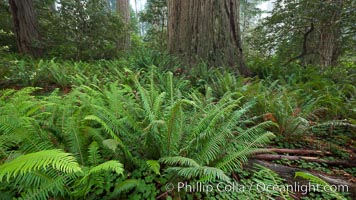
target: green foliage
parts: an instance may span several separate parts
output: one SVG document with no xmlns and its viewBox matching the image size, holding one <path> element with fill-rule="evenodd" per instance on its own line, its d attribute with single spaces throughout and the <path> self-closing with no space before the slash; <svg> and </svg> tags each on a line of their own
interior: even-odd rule
<svg viewBox="0 0 356 200">
<path fill-rule="evenodd" d="M 181 149 L 178 157 L 162 157 L 159 162 L 172 166 L 168 171 L 172 171 L 183 178 L 198 178 L 202 180 L 211 181 L 216 180 L 229 181 L 228 174 L 241 167 L 243 162 L 247 161 L 247 156 L 255 151 L 259 145 L 269 141 L 273 134 L 264 130 L 274 124 L 269 122 L 259 124 L 245 129 L 245 125 L 252 122 L 241 118 L 249 109 L 250 105 L 246 105 L 239 109 L 235 110 L 239 104 L 239 99 L 235 100 L 231 99 L 231 95 L 227 95 L 212 107 L 207 106 L 206 114 L 195 122 L 191 130 L 187 125 L 186 128 L 192 134 L 186 138 L 180 144 Z"/>
<path fill-rule="evenodd" d="M 41 40 L 36 45 L 40 46 L 43 51 L 43 56 L 54 57 L 68 59 L 84 60 L 105 59 L 111 59 L 116 57 L 122 52 L 118 52 L 117 43 L 119 38 L 126 34 L 130 34 L 128 29 L 124 29 L 123 23 L 119 16 L 116 12 L 112 12 L 107 6 L 107 0 L 87 0 L 81 1 L 63 0 L 59 2 L 52 0 L 41 1 L 33 0 L 37 18 L 39 25 L 39 32 L 41 36 Z M 16 51 L 16 41 L 13 33 L 12 20 L 8 2 L 0 1 L 0 36 L 1 40 L 0 45 L 0 52 L 5 48 L 13 52 Z"/>
<path fill-rule="evenodd" d="M 265 190 L 264 192 L 266 196 L 270 196 L 270 198 L 274 198 L 279 197 L 286 200 L 291 199 L 290 194 L 291 191 L 281 189 L 285 184 L 283 179 L 275 172 L 267 168 L 260 165 L 255 165 L 256 171 L 253 176 L 254 176 L 253 180 L 258 184 L 272 186 L 280 187 L 280 189 Z"/>
<path fill-rule="evenodd" d="M 236 99 L 234 94 L 225 94 L 221 100 L 216 102 L 195 91 L 189 91 L 185 80 L 175 78 L 171 72 L 157 73 L 153 66 L 149 71 L 135 75 L 129 70 L 115 72 L 123 78 L 116 82 L 100 85 L 91 84 L 87 85 L 73 86 L 69 94 L 60 94 L 58 90 L 44 96 L 35 96 L 31 95 L 37 88 L 27 88 L 18 91 L 10 90 L 3 90 L 0 103 L 2 116 L 0 129 L 2 159 L 10 159 L 12 155 L 46 151 L 53 149 L 63 149 L 67 152 L 72 153 L 74 158 L 80 163 L 82 172 L 73 177 L 64 174 L 57 185 L 71 183 L 74 187 L 72 193 L 75 197 L 86 197 L 91 198 L 97 195 L 107 195 L 118 182 L 111 180 L 109 171 L 113 171 L 117 174 L 122 174 L 123 166 L 115 160 L 119 160 L 125 163 L 125 169 L 132 171 L 145 165 L 145 173 L 152 173 L 152 180 L 147 179 L 145 186 L 133 181 L 129 181 L 120 188 L 114 189 L 118 195 L 124 195 L 130 191 L 144 198 L 152 197 L 156 192 L 148 194 L 142 193 L 142 187 L 154 187 L 153 181 L 155 176 L 166 176 L 177 170 L 182 179 L 203 179 L 207 181 L 220 180 L 228 181 L 230 172 L 241 166 L 249 154 L 272 137 L 273 133 L 267 133 L 263 130 L 273 124 L 268 122 L 257 125 L 248 118 L 246 114 L 253 104 L 240 105 L 241 99 Z M 189 160 L 197 163 L 192 166 L 179 166 L 181 162 L 165 163 L 167 158 Z M 46 197 L 57 195 L 56 191 L 65 196 L 70 194 L 62 189 L 58 188 L 45 193 Z M 55 61 L 50 61 L 48 66 L 60 70 Z M 46 66 L 47 62 L 40 61 L 41 65 Z M 106 180 L 108 184 L 98 187 Z M 23 188 L 34 189 L 25 184 Z M 148 160 L 144 165 L 140 159 Z M 67 76 L 63 76 L 64 79 L 73 80 Z M 63 74 L 49 70 L 54 73 Z"/>
<path fill-rule="evenodd" d="M 6 176 L 8 182 L 11 176 L 16 177 L 17 175 L 22 176 L 33 171 L 49 168 L 52 168 L 59 171 L 66 173 L 73 173 L 82 172 L 82 171 L 78 164 L 73 156 L 60 150 L 45 150 L 34 153 L 28 154 L 16 158 L 0 166 L 1 173 L 0 176 L 0 180 L 3 180 L 3 177 Z"/>
<path fill-rule="evenodd" d="M 0 159 L 5 163 L 25 155 L 58 149 L 71 155 L 80 167 L 81 173 L 68 173 L 57 170 L 50 165 L 23 174 L 10 179 L 0 190 L 5 195 L 25 198 L 25 192 L 39 199 L 56 197 L 63 198 L 90 199 L 104 198 L 141 199 L 153 199 L 166 192 L 165 184 L 186 181 L 193 183 L 200 181 L 214 185 L 219 181 L 228 184 L 234 181 L 232 174 L 237 172 L 245 173 L 242 166 L 252 154 L 278 134 L 278 142 L 288 147 L 303 145 L 303 138 L 308 135 L 321 138 L 327 136 L 335 143 L 342 145 L 342 141 L 354 138 L 354 127 L 352 119 L 352 107 L 354 100 L 352 76 L 347 77 L 343 80 L 330 80 L 328 73 L 318 75 L 311 69 L 309 75 L 298 66 L 284 71 L 273 66 L 271 62 L 266 68 L 266 74 L 262 73 L 260 78 L 242 78 L 222 69 L 210 69 L 203 63 L 191 71 L 189 75 L 184 72 L 176 58 L 160 53 L 143 49 L 127 60 L 97 61 L 91 63 L 54 60 L 19 59 L 15 56 L 9 55 L 0 59 L 9 69 L 3 76 L 6 84 L 15 83 L 19 86 L 42 86 L 44 89 L 27 87 L 19 90 L 9 89 L 0 91 Z M 262 177 L 261 173 L 254 172 L 255 181 L 249 177 L 243 180 L 245 184 L 264 182 L 282 181 L 274 178 Z M 259 197 L 258 192 L 249 194 L 218 194 L 217 199 Z M 172 199 L 180 195 L 191 199 L 195 195 L 199 198 L 210 198 L 214 194 L 195 194 L 173 192 L 168 194 Z M 322 169 L 322 166 L 303 163 L 295 163 L 310 168 Z M 276 197 L 287 194 L 264 193 L 265 197 Z M 335 155 L 346 158 L 348 154 L 334 150 Z M 44 177 L 48 177 L 47 182 L 40 183 Z M 348 120 L 338 120 L 341 116 Z M 343 88 L 340 83 L 346 83 Z M 22 187 L 16 188 L 19 183 Z"/>
<path fill-rule="evenodd" d="M 308 180 L 312 183 L 317 184 L 324 187 L 332 188 L 331 185 L 326 182 L 318 177 L 315 176 L 311 174 L 303 172 L 296 172 L 295 175 L 295 177 L 300 177 Z M 334 197 L 335 198 L 339 200 L 343 200 L 347 198 L 344 197 L 336 191 L 332 189 L 330 189 L 330 193 L 329 195 Z"/>
<path fill-rule="evenodd" d="M 124 32 L 122 22 L 117 14 L 109 11 L 106 6 L 107 2 L 103 0 L 87 0 L 83 1 L 60 1 L 61 6 L 47 15 L 48 19 L 44 19 L 41 21 L 44 35 L 43 42 L 47 50 L 47 54 L 55 57 L 66 58 L 72 58 L 80 60 L 111 58 L 115 57 L 117 52 L 117 41 L 119 37 L 124 34 L 129 34 Z"/>
<path fill-rule="evenodd" d="M 354 50 L 352 1 L 343 1 L 342 8 L 337 10 L 339 1 L 276 1 L 275 8 L 269 17 L 252 32 L 253 26 L 261 12 L 256 6 L 260 0 L 242 1 L 240 14 L 242 35 L 248 65 L 257 77 L 244 78 L 222 67 L 211 67 L 203 59 L 199 64 L 184 66 L 179 59 L 165 52 L 167 44 L 167 0 L 148 0 L 145 10 L 139 16 L 145 33 L 143 42 L 138 34 L 136 17 L 131 9 L 131 27 L 125 27 L 115 10 L 116 0 L 60 0 L 33 0 L 40 27 L 41 42 L 37 43 L 51 59 L 36 59 L 9 53 L 16 51 L 16 47 L 8 1 L 0 0 L 0 89 L 0 117 L 0 198 L 17 199 L 155 199 L 159 198 L 176 199 L 290 199 L 293 195 L 287 191 L 271 190 L 261 192 L 251 187 L 240 192 L 190 192 L 167 191 L 166 184 L 182 182 L 194 184 L 199 182 L 223 187 L 234 182 L 245 187 L 258 184 L 283 185 L 285 181 L 269 169 L 257 165 L 256 171 L 248 171 L 243 166 L 251 156 L 272 140 L 278 146 L 291 148 L 308 146 L 306 139 L 323 140 L 329 147 L 312 146 L 315 148 L 326 148 L 334 155 L 326 159 L 349 159 L 350 154 L 339 146 L 352 145 L 355 138 L 355 73 Z M 334 67 L 321 70 L 320 63 L 324 34 L 333 31 L 335 37 L 333 59 Z M 327 168 L 326 164 L 280 160 L 279 163 L 332 173 L 332 168 Z M 127 52 L 118 52 L 118 38 L 130 33 L 132 48 Z M 343 198 L 340 194 L 309 193 L 306 198 Z M 323 185 L 327 183 L 309 175 L 297 173 L 296 176 L 304 177 Z M 354 168 L 344 170 L 354 175 Z M 313 25 L 315 30 L 305 37 Z M 87 61 L 72 61 L 67 59 Z"/>
<path fill-rule="evenodd" d="M 149 47 L 158 50 L 165 50 L 167 45 L 167 37 L 166 39 L 167 32 L 168 10 L 167 5 L 167 1 L 163 0 L 148 0 L 145 9 L 140 13 L 139 18 L 142 23 L 143 21 L 146 31 L 145 37 L 144 39 Z"/>
<path fill-rule="evenodd" d="M 323 64 L 322 62 L 324 54 L 322 52 L 326 49 L 333 53 L 331 56 L 333 66 L 337 63 L 340 55 L 347 51 L 352 50 L 355 45 L 355 41 L 353 37 L 353 33 L 352 22 L 355 18 L 355 14 L 349 9 L 355 4 L 351 1 L 332 1 L 328 2 L 319 0 L 285 1 L 278 0 L 274 3 L 274 7 L 270 16 L 266 17 L 263 21 L 254 31 L 253 35 L 250 37 L 249 42 L 253 47 L 252 49 L 257 50 L 259 54 L 268 56 L 272 55 L 280 57 L 279 64 L 287 64 L 293 61 L 301 60 L 303 66 Z M 328 39 L 328 35 L 332 35 L 333 39 Z"/>
<path fill-rule="evenodd" d="M 149 167 L 155 174 L 160 175 L 160 165 L 158 161 L 154 160 L 150 160 L 146 161 L 146 162 Z"/>
<path fill-rule="evenodd" d="M 11 14 L 9 11 L 9 6 L 8 1 L 1 0 L 0 3 L 0 30 L 0 54 L 1 56 L 4 52 L 11 51 L 15 51 L 16 49 L 16 42 L 15 37 L 13 31 L 12 19 Z"/>
<path fill-rule="evenodd" d="M 88 170 L 81 168 L 74 157 L 70 153 L 66 153 L 61 150 L 45 150 L 20 156 L 1 165 L 0 166 L 1 171 L 0 176 L 0 180 L 2 181 L 5 175 L 7 182 L 11 183 L 9 178 L 14 177 L 15 179 L 15 184 L 21 184 L 20 189 L 26 191 L 22 194 L 24 199 L 47 199 L 53 195 L 56 196 L 65 196 L 72 195 L 69 186 L 74 183 L 77 189 L 73 193 L 76 197 L 80 191 L 81 192 L 80 188 L 86 185 L 87 190 L 80 194 L 84 196 L 90 192 L 90 186 L 94 185 L 92 174 L 95 174 L 109 171 L 113 171 L 119 174 L 123 174 L 123 168 L 122 164 L 114 160 L 108 161 L 93 167 Z M 99 184 L 98 180 L 96 180 L 95 184 Z"/>
</svg>

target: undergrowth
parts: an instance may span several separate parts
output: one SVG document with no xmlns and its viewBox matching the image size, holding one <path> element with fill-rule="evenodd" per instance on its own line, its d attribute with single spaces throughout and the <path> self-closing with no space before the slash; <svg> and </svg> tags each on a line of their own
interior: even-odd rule
<svg viewBox="0 0 356 200">
<path fill-rule="evenodd" d="M 341 80 L 330 78 L 332 70 L 320 74 L 313 68 L 295 66 L 291 69 L 278 68 L 262 61 L 256 61 L 255 78 L 244 78 L 223 69 L 209 68 L 203 63 L 199 64 L 188 74 L 189 67 L 181 65 L 175 58 L 156 52 L 138 52 L 134 56 L 120 60 L 101 60 L 90 63 L 59 60 L 45 60 L 19 59 L 15 54 L 0 58 L 1 71 L 0 78 L 0 168 L 0 196 L 5 198 L 46 199 L 53 197 L 61 199 L 73 198 L 78 199 L 152 199 L 157 198 L 210 199 L 214 196 L 219 199 L 252 197 L 289 199 L 291 194 L 272 191 L 259 194 L 255 189 L 249 194 L 197 192 L 193 194 L 186 191 L 167 191 L 166 184 L 176 185 L 182 182 L 214 184 L 221 182 L 228 184 L 237 181 L 241 184 L 263 183 L 282 184 L 283 180 L 277 174 L 257 166 L 257 171 L 245 177 L 243 167 L 250 156 L 268 144 L 274 143 L 283 147 L 305 142 L 306 138 L 320 139 L 329 138 L 331 144 L 336 138 L 342 141 L 355 141 L 355 95 L 354 76 L 348 73 L 356 69 L 349 65 L 342 70 L 346 77 Z M 239 180 L 234 176 L 236 172 L 240 174 Z M 347 144 L 355 148 L 355 142 Z"/>
</svg>

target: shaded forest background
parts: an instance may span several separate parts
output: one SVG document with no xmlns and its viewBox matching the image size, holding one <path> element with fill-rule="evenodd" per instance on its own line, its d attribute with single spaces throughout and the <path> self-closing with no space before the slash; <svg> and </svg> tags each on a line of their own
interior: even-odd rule
<svg viewBox="0 0 356 200">
<path fill-rule="evenodd" d="M 118 0 L 0 0 L 0 183 L 0 199 L 277 199 L 354 199 L 356 195 L 356 101 L 356 64 L 356 10 L 355 2 L 350 0 L 277 0 L 273 1 L 253 0 L 148 0 L 143 9 L 138 9 L 139 1 Z M 194 184 L 201 183 L 225 190 L 227 184 L 236 183 L 244 186 L 261 184 L 281 186 L 294 183 L 307 184 L 308 181 L 326 188 L 337 188 L 329 191 L 321 190 L 261 190 L 255 187 L 247 192 L 221 192 L 217 189 L 210 192 L 177 190 L 179 183 Z M 269 10 L 262 10 L 260 5 L 269 5 Z"/>
</svg>

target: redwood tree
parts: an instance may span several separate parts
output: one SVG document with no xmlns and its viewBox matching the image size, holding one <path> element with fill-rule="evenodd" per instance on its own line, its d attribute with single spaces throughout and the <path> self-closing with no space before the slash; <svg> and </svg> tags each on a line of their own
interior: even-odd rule
<svg viewBox="0 0 356 200">
<path fill-rule="evenodd" d="M 118 48 L 121 50 L 126 50 L 130 49 L 130 35 L 128 32 L 129 27 L 130 23 L 130 11 L 129 0 L 116 0 L 116 9 L 119 14 L 124 22 L 125 28 L 127 32 L 119 39 L 118 44 Z"/>
<path fill-rule="evenodd" d="M 252 72 L 245 66 L 240 35 L 239 18 L 239 0 L 168 0 L 168 48 L 171 53 L 179 55 L 188 63 L 193 63 L 201 59 L 208 61 L 212 65 L 218 66 L 227 65 L 233 68 L 237 71 L 246 76 L 250 76 Z"/>
<path fill-rule="evenodd" d="M 40 48 L 36 47 L 35 43 L 39 41 L 38 23 L 36 17 L 32 0 L 9 0 L 10 7 L 13 19 L 14 27 L 14 32 L 16 37 L 17 43 L 18 48 L 20 53 L 27 54 L 34 56 L 39 56 L 41 52 Z"/>
<path fill-rule="evenodd" d="M 313 65 L 319 65 L 321 71 L 339 64 L 339 58 L 346 52 L 353 52 L 355 45 L 355 22 L 356 16 L 354 7 L 355 1 L 347 0 L 297 0 L 277 0 L 274 4 L 274 8 L 270 16 L 264 19 L 263 23 L 255 29 L 255 37 L 251 38 L 256 50 L 263 54 L 267 51 L 270 55 L 274 54 L 286 65 L 292 62 L 297 61 L 304 66 Z"/>
</svg>

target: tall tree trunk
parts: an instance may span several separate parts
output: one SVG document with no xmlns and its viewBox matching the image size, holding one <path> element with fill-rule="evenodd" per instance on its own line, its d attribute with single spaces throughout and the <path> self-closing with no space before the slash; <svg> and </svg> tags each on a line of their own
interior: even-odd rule
<svg viewBox="0 0 356 200">
<path fill-rule="evenodd" d="M 13 19 L 14 27 L 14 32 L 16 37 L 17 43 L 18 48 L 20 53 L 25 54 L 29 54 L 33 56 L 39 56 L 41 53 L 41 49 L 34 43 L 39 42 L 38 22 L 36 17 L 32 0 L 9 0 L 9 2 Z"/>
<path fill-rule="evenodd" d="M 250 70 L 245 66 L 241 43 L 239 21 L 239 0 L 168 0 L 168 48 L 171 53 L 179 55 L 188 63 L 193 63 L 198 61 L 198 59 L 203 59 L 208 61 L 210 65 L 220 66 L 223 65 L 228 65 L 245 76 L 251 76 Z"/>
<path fill-rule="evenodd" d="M 129 32 L 130 20 L 130 9 L 129 0 L 117 0 L 116 3 L 116 9 L 119 14 L 121 17 L 125 25 L 125 34 L 120 38 L 119 39 L 118 44 L 118 48 L 119 50 L 123 50 L 125 51 L 130 49 L 130 36 Z"/>
<path fill-rule="evenodd" d="M 338 59 L 339 54 L 338 50 L 340 41 L 338 39 L 341 33 L 340 21 L 342 8 L 343 8 L 343 0 L 332 0 L 327 2 L 323 2 L 327 5 L 327 10 L 325 14 L 329 14 L 329 17 L 321 20 L 321 25 L 320 30 L 318 50 L 319 56 L 319 60 L 322 70 L 330 66 L 334 66 Z"/>
<path fill-rule="evenodd" d="M 336 65 L 340 54 L 340 48 L 342 36 L 341 30 L 342 12 L 344 4 L 342 0 L 332 0 L 328 1 L 318 0 L 319 6 L 313 9 L 319 9 L 323 10 L 322 15 L 318 15 L 311 19 L 311 23 L 312 31 L 308 31 L 304 34 L 303 49 L 302 54 L 298 57 L 303 59 L 303 64 L 312 64 L 321 66 L 321 71 L 323 71 L 329 67 Z"/>
<path fill-rule="evenodd" d="M 53 0 L 53 2 L 51 2 L 49 8 L 52 12 L 56 12 L 57 8 L 56 7 L 56 2 L 57 1 Z"/>
</svg>

